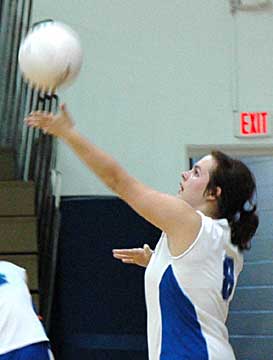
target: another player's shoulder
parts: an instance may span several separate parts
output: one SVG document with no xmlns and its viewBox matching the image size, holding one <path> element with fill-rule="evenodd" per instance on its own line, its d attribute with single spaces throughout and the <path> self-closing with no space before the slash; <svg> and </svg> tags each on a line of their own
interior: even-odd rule
<svg viewBox="0 0 273 360">
<path fill-rule="evenodd" d="M 19 266 L 7 261 L 0 261 L 0 273 L 7 274 L 15 274 L 19 275 L 23 278 L 25 278 L 26 271 L 24 268 L 20 267 Z"/>
</svg>

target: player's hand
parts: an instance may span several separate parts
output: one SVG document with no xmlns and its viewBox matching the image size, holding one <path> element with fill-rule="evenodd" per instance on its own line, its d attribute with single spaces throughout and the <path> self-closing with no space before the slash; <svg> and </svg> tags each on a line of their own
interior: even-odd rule
<svg viewBox="0 0 273 360">
<path fill-rule="evenodd" d="M 144 248 L 123 249 L 115 249 L 113 250 L 113 254 L 114 258 L 115 258 L 122 261 L 123 263 L 128 264 L 132 264 L 144 267 L 147 267 L 148 265 L 153 252 L 150 248 L 146 243 L 143 247 Z"/>
<path fill-rule="evenodd" d="M 29 114 L 29 116 L 25 120 L 26 124 L 31 127 L 41 129 L 45 133 L 59 137 L 65 138 L 74 127 L 74 123 L 66 108 L 65 104 L 60 105 L 60 111 L 55 115 L 51 113 L 43 111 L 35 111 Z"/>
</svg>

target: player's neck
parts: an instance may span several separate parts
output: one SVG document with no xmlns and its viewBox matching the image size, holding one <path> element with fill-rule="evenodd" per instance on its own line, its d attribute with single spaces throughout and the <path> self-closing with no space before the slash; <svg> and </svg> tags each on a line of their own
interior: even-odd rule
<svg viewBox="0 0 273 360">
<path fill-rule="evenodd" d="M 217 219 L 218 217 L 217 218 L 217 213 L 214 206 L 212 206 L 209 204 L 205 204 L 201 205 L 197 208 L 195 209 L 201 211 L 204 215 L 212 218 Z"/>
</svg>

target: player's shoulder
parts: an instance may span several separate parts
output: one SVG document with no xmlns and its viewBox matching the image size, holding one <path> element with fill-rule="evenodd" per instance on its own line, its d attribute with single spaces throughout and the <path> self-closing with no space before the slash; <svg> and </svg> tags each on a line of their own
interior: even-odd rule
<svg viewBox="0 0 273 360">
<path fill-rule="evenodd" d="M 201 217 L 201 226 L 200 231 L 198 235 L 197 240 L 203 242 L 208 246 L 207 249 L 212 251 L 217 249 L 225 247 L 230 241 L 230 237 L 231 233 L 229 224 L 226 218 L 220 219 L 215 219 L 211 217 L 207 216 L 200 211 L 196 211 Z"/>
<path fill-rule="evenodd" d="M 229 229 L 229 224 L 227 219 L 225 218 L 216 219 L 206 215 L 201 211 L 199 210 L 195 211 L 200 215 L 202 220 L 202 224 L 204 224 L 209 227 L 213 227 L 213 226 L 221 228 L 226 230 Z"/>
<path fill-rule="evenodd" d="M 205 220 L 210 230 L 209 234 L 211 235 L 210 239 L 212 240 L 210 248 L 213 254 L 215 250 L 218 253 L 224 253 L 226 257 L 232 258 L 239 273 L 242 269 L 244 260 L 243 253 L 239 250 L 238 246 L 234 245 L 231 240 L 231 228 L 226 218 L 218 219 L 213 219 L 209 218 Z"/>
<path fill-rule="evenodd" d="M 202 226 L 201 230 L 204 230 L 208 232 L 216 232 L 216 236 L 217 235 L 217 231 L 219 232 L 218 235 L 220 235 L 224 233 L 224 232 L 228 232 L 230 231 L 230 227 L 228 222 L 226 218 L 222 218 L 218 219 L 213 218 L 206 215 L 202 212 L 198 210 L 196 211 L 201 217 Z"/>
</svg>

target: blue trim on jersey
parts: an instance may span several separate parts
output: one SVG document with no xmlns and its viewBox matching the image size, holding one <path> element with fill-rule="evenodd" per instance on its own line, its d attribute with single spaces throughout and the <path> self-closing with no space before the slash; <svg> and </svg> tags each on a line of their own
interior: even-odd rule
<svg viewBox="0 0 273 360">
<path fill-rule="evenodd" d="M 6 275 L 1 273 L 0 274 L 0 286 L 5 284 L 8 283 L 7 278 L 6 280 Z"/>
<path fill-rule="evenodd" d="M 49 353 L 49 343 L 47 342 L 41 342 L 39 343 L 35 343 L 7 353 L 2 355 L 0 355 L 0 360 L 50 360 Z"/>
<path fill-rule="evenodd" d="M 164 274 L 161 280 L 159 289 L 160 293 L 160 303 L 162 319 L 162 342 L 160 360 L 180 360 L 184 359 L 191 360 L 208 360 L 208 352 L 206 342 L 201 330 L 201 329 L 194 306 L 189 299 L 183 292 L 178 283 L 174 275 L 171 265 L 169 265 Z"/>
</svg>

